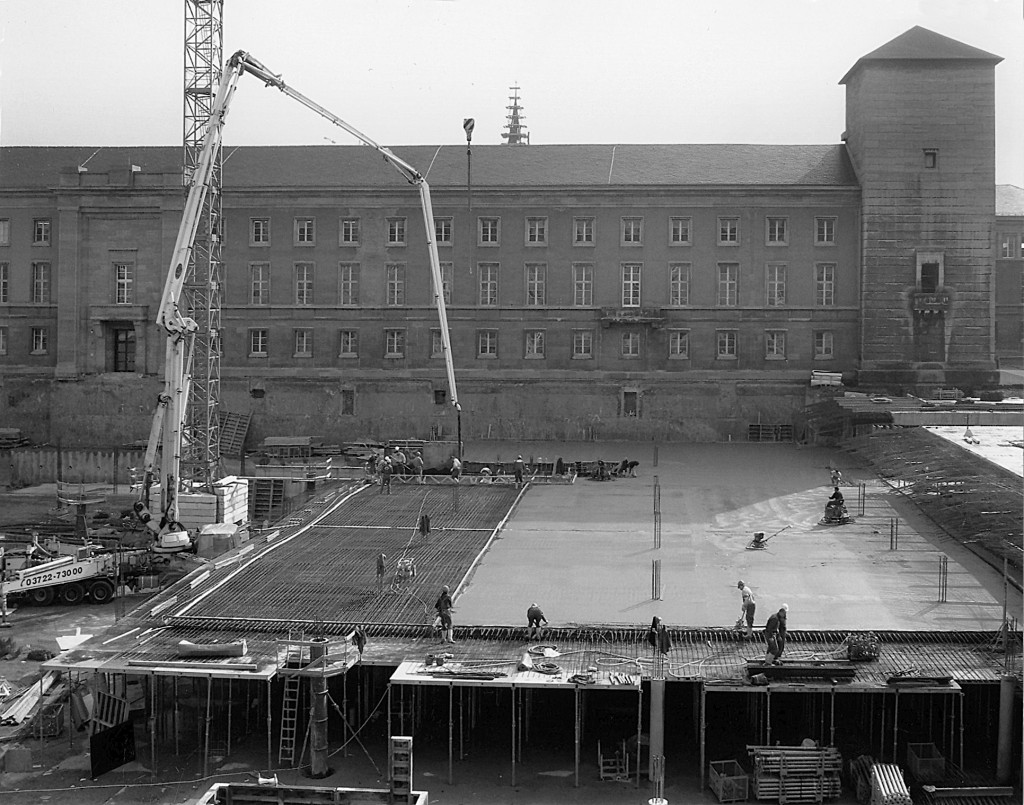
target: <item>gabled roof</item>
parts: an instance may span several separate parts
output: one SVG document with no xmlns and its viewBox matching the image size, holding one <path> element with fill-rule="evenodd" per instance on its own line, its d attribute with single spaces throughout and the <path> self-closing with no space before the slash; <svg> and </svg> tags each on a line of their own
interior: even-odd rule
<svg viewBox="0 0 1024 805">
<path fill-rule="evenodd" d="M 996 216 L 1024 216 L 1024 188 L 1019 187 L 1012 185 L 996 185 Z"/>
<path fill-rule="evenodd" d="M 920 26 L 915 26 L 889 42 L 860 58 L 838 83 L 846 84 L 852 74 L 867 62 L 930 61 L 947 61 L 954 60 L 991 62 L 993 65 L 1003 60 L 998 56 L 934 32 Z"/>
<path fill-rule="evenodd" d="M 822 187 L 858 187 L 844 145 L 686 144 L 597 144 L 587 145 L 475 146 L 472 151 L 473 188 L 542 187 L 734 186 L 753 187 L 807 186 Z M 368 146 L 245 146 L 224 148 L 224 186 L 226 190 L 307 188 L 374 188 L 407 186 L 404 178 Z M 133 163 L 145 173 L 180 173 L 182 149 L 165 147 L 9 147 L 0 149 L 0 190 L 53 188 L 58 185 L 60 172 L 72 172 L 87 159 L 88 172 L 127 171 Z M 394 153 L 423 173 L 432 187 L 459 189 L 466 187 L 467 156 L 463 145 L 395 146 Z"/>
</svg>

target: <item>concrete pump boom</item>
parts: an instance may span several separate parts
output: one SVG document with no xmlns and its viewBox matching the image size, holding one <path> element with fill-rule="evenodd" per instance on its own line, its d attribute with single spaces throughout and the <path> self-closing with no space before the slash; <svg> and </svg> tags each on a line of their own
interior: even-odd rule
<svg viewBox="0 0 1024 805">
<path fill-rule="evenodd" d="M 157 549 L 170 552 L 188 549 L 192 543 L 185 528 L 180 524 L 177 499 L 184 424 L 192 372 L 193 347 L 198 324 L 180 310 L 179 304 L 205 201 L 210 189 L 222 143 L 225 120 L 240 77 L 247 72 L 279 90 L 373 148 L 409 182 L 418 189 L 426 234 L 435 304 L 438 312 L 451 404 L 461 413 L 456 385 L 429 186 L 419 171 L 343 120 L 292 88 L 246 52 L 238 51 L 230 58 L 214 100 L 202 149 L 194 173 L 188 178 L 189 188 L 156 319 L 167 335 L 163 392 L 159 396 L 147 446 L 142 494 L 134 507 L 136 514 L 157 537 Z M 159 521 L 150 514 L 150 490 L 156 478 L 157 448 L 161 451 L 159 483 L 162 492 Z"/>
</svg>

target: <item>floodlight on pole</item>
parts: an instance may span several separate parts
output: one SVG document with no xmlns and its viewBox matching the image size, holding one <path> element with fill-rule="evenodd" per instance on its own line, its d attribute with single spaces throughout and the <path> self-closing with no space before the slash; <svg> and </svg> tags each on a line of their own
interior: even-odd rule
<svg viewBox="0 0 1024 805">
<path fill-rule="evenodd" d="M 468 209 L 472 211 L 472 194 L 471 171 L 471 147 L 472 135 L 475 125 L 475 120 L 472 118 L 466 118 L 463 122 L 463 127 L 466 134 L 467 148 L 467 181 L 468 203 Z"/>
</svg>

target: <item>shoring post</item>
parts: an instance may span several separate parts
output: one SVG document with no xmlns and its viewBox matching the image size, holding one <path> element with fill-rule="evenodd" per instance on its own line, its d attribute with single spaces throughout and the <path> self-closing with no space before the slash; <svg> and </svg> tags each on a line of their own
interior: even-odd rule
<svg viewBox="0 0 1024 805">
<path fill-rule="evenodd" d="M 947 602 L 948 584 L 948 556 L 942 553 L 939 558 L 938 600 L 941 604 Z"/>
<path fill-rule="evenodd" d="M 157 775 L 157 769 L 156 746 L 157 741 L 156 686 L 158 677 L 154 674 L 148 677 L 150 692 L 150 729 L 151 751 L 151 778 L 156 779 Z"/>
<path fill-rule="evenodd" d="M 859 515 L 863 517 L 865 515 L 866 505 L 866 483 L 863 482 L 859 484 Z"/>
</svg>

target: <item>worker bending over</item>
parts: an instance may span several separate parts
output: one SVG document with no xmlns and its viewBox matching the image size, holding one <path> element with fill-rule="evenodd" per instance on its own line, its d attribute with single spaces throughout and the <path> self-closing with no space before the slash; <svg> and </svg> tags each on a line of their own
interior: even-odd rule
<svg viewBox="0 0 1024 805">
<path fill-rule="evenodd" d="M 527 610 L 528 628 L 528 635 L 530 640 L 542 640 L 544 631 L 541 624 L 547 625 L 548 623 L 542 610 L 535 601 Z"/>
<path fill-rule="evenodd" d="M 772 614 L 767 621 L 765 632 L 767 643 L 767 649 L 765 663 L 775 665 L 780 663 L 780 659 L 785 647 L 787 628 L 787 617 L 789 606 L 784 603 L 777 613 Z"/>
</svg>

